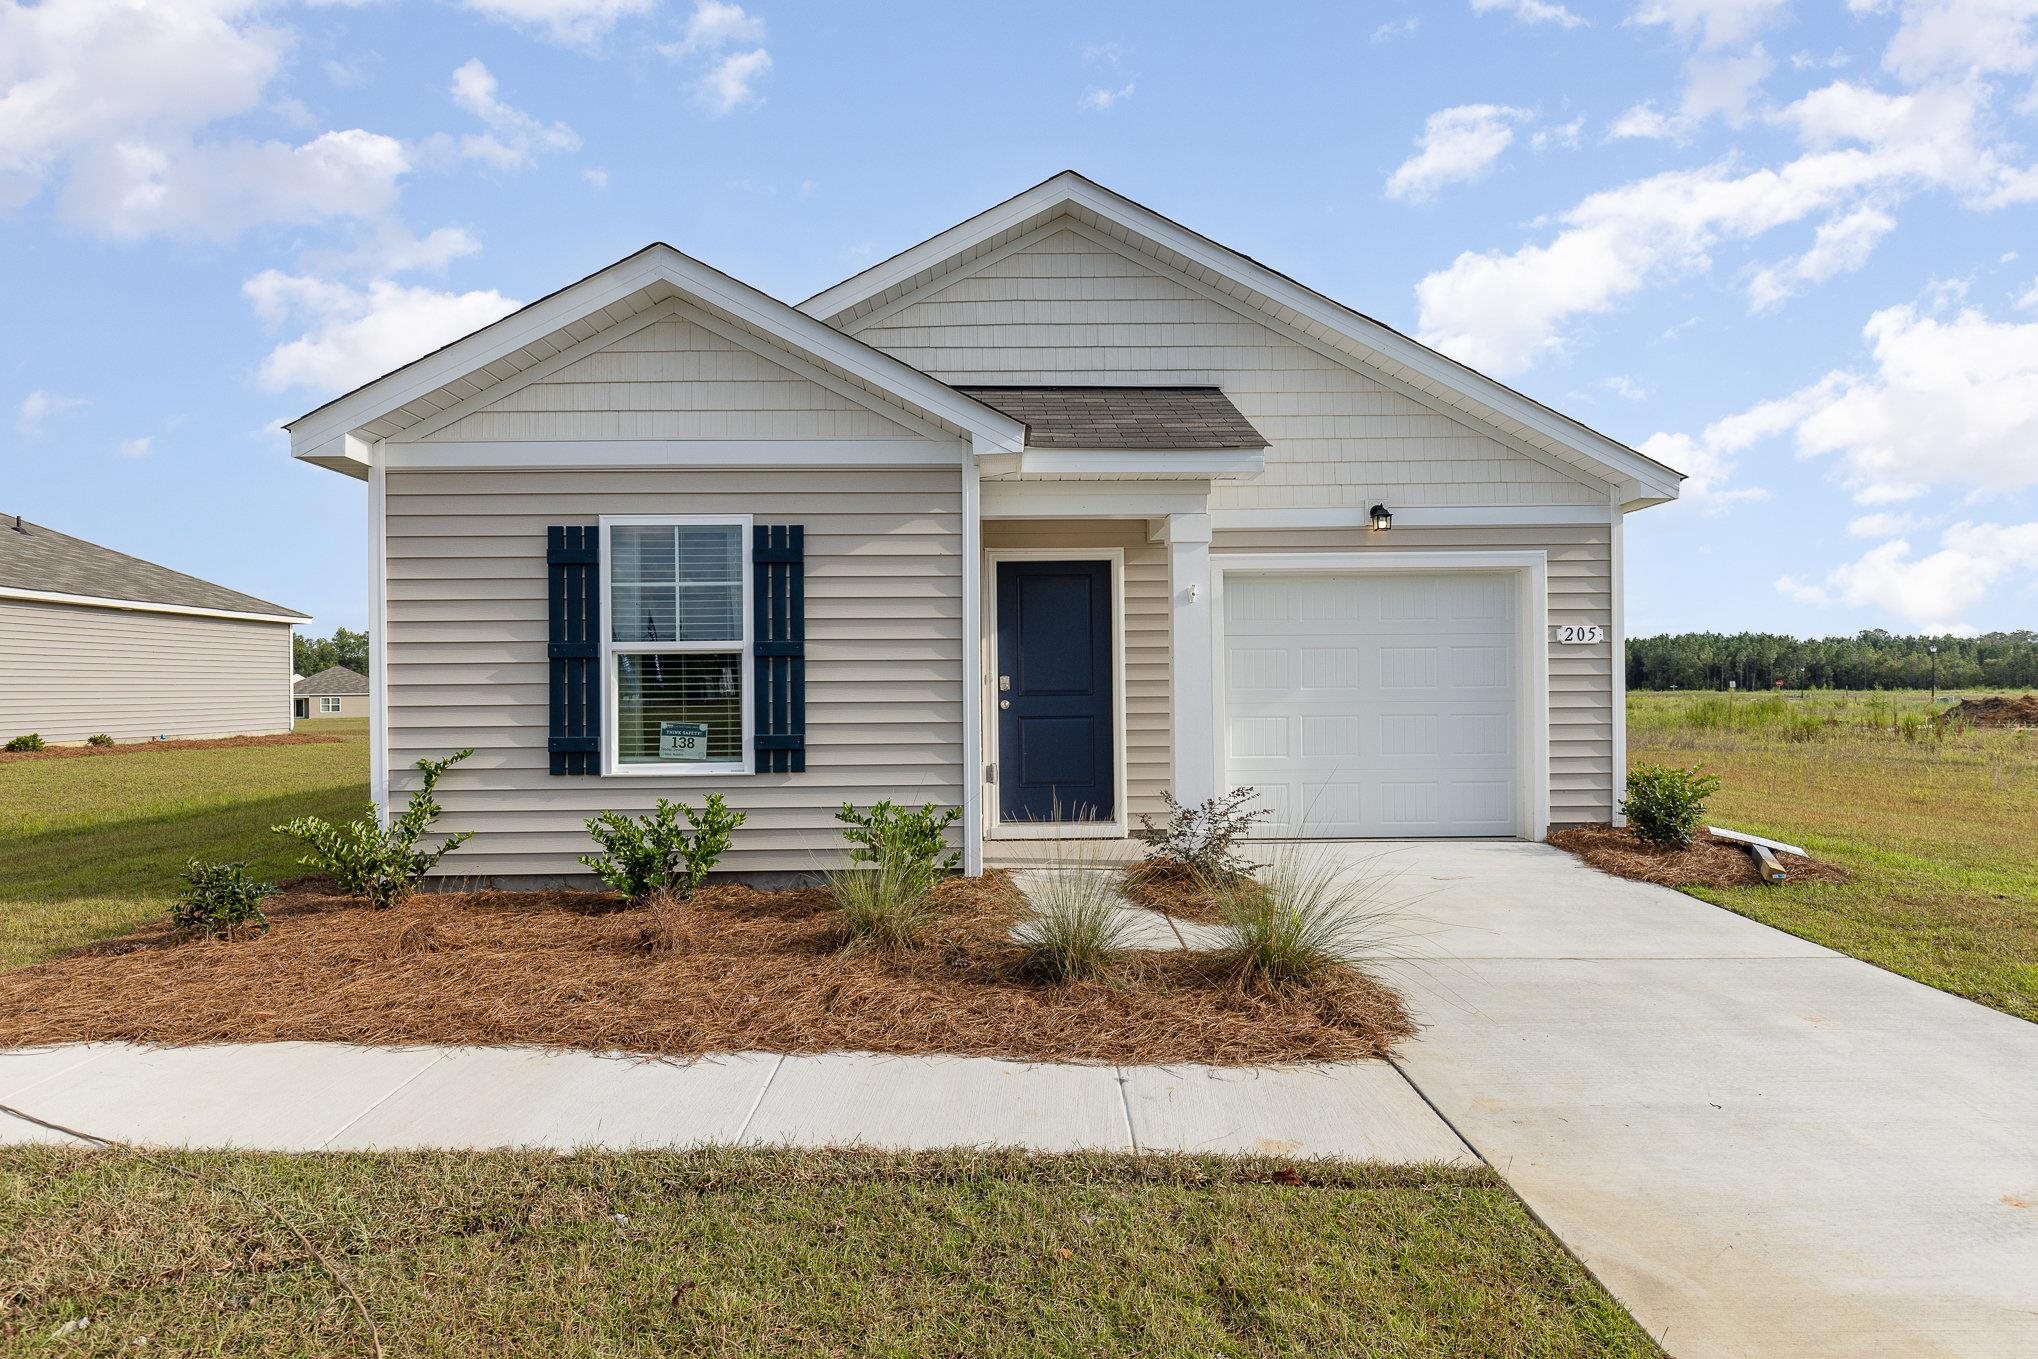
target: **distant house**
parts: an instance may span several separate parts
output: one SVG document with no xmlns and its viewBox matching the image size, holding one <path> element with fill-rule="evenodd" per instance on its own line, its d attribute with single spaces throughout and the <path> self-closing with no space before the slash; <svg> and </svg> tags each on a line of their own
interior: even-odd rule
<svg viewBox="0 0 2038 1359">
<path fill-rule="evenodd" d="M 366 676 L 343 666 L 332 666 L 313 675 L 295 680 L 293 688 L 295 717 L 364 717 L 368 715 L 369 684 Z"/>
<path fill-rule="evenodd" d="M 291 727 L 292 627 L 307 615 L 14 517 L 0 519 L 0 740 L 33 730 L 52 743 L 79 742 L 102 731 L 118 741 L 275 733 Z"/>
</svg>

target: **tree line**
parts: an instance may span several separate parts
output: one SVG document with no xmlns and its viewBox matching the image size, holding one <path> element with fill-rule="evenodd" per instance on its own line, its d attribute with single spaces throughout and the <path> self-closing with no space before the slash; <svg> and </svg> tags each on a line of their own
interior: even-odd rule
<svg viewBox="0 0 2038 1359">
<path fill-rule="evenodd" d="M 1901 636 L 1875 628 L 1850 637 L 1804 639 L 1769 633 L 1682 633 L 1630 639 L 1627 644 L 1628 687 L 1636 690 L 1726 689 L 1731 681 L 1739 689 L 1820 688 L 1859 690 L 1928 688 L 1934 682 L 1934 646 L 1938 688 L 2038 688 L 2038 632 L 2022 630 L 1971 636 Z"/>
<path fill-rule="evenodd" d="M 368 638 L 367 633 L 340 628 L 329 638 L 313 638 L 294 632 L 294 673 L 307 677 L 337 665 L 365 675 L 368 669 Z"/>
</svg>

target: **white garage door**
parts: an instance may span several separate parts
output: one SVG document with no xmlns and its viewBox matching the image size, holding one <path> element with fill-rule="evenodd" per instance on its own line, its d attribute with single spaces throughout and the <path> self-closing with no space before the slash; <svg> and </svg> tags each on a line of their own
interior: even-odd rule
<svg viewBox="0 0 2038 1359">
<path fill-rule="evenodd" d="M 1224 588 L 1224 695 L 1229 787 L 1252 785 L 1273 814 L 1272 833 L 1324 837 L 1512 836 L 1518 826 L 1516 583 L 1510 574 L 1368 572 L 1337 573 L 1226 573 Z"/>
</svg>

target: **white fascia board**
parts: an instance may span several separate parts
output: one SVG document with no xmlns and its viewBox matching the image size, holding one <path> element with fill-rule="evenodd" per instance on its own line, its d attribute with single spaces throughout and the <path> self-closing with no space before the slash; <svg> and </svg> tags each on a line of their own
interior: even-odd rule
<svg viewBox="0 0 2038 1359">
<path fill-rule="evenodd" d="M 1570 448 L 1620 479 L 1638 481 L 1648 494 L 1676 498 L 1681 475 L 1596 432 L 1568 420 L 1524 396 L 1229 249 L 1207 239 L 1072 172 L 1065 172 L 807 300 L 799 309 L 813 316 L 832 317 L 1000 234 L 1065 205 L 1076 205 L 1296 312 L 1312 324 L 1342 336 L 1426 381 L 1450 388 L 1528 430 Z"/>
<path fill-rule="evenodd" d="M 1240 479 L 1259 475 L 1265 468 L 1265 453 L 1260 450 L 1087 450 L 1027 448 L 1020 453 L 1014 470 L 997 474 L 1024 477 L 1067 477 L 1100 476 L 1164 480 Z"/>
<path fill-rule="evenodd" d="M 1609 509 L 1599 506 L 1490 505 L 1397 507 L 1385 496 L 1395 527 L 1473 527 L 1605 525 L 1613 520 Z M 1369 511 L 1357 508 L 1297 507 L 1221 509 L 1213 512 L 1214 525 L 1221 530 L 1370 527 Z"/>
<path fill-rule="evenodd" d="M 0 586 L 0 598 L 34 602 L 120 610 L 294 625 L 312 621 L 308 616 L 293 614 L 276 614 L 208 608 L 147 601 L 138 601 Z"/>
<path fill-rule="evenodd" d="M 292 455 L 295 459 L 365 481 L 369 479 L 370 471 L 369 445 L 366 441 L 350 433 L 333 436 L 316 445 L 301 447 L 293 436 Z"/>
<path fill-rule="evenodd" d="M 661 243 L 637 253 L 289 423 L 293 455 L 306 456 L 371 421 L 653 283 L 666 282 L 696 302 L 892 395 L 904 404 L 970 432 L 973 438 L 1016 452 L 1023 445 L 1024 425 L 907 365 Z"/>
<path fill-rule="evenodd" d="M 902 438 L 894 440 L 658 440 L 385 442 L 382 447 L 385 466 L 390 470 L 678 467 L 696 468 L 958 467 L 964 459 L 959 441 L 944 444 L 925 439 Z"/>
<path fill-rule="evenodd" d="M 1010 480 L 985 480 L 981 489 L 981 515 L 986 518 L 1056 518 L 1075 517 L 1140 519 L 1204 512 L 1208 506 L 1209 483 L 1201 481 L 1088 483 Z"/>
</svg>

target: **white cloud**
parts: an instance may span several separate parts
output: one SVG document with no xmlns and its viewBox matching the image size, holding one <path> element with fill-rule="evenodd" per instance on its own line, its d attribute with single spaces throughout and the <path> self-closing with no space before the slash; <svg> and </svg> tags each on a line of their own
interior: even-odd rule
<svg viewBox="0 0 2038 1359">
<path fill-rule="evenodd" d="M 25 438 L 32 439 L 42 436 L 50 421 L 83 408 L 90 403 L 86 400 L 39 388 L 27 394 L 18 405 L 16 423 L 18 431 Z"/>
<path fill-rule="evenodd" d="M 596 43 L 624 18 L 649 12 L 655 8 L 656 0 L 462 0 L 463 8 L 497 21 L 540 32 L 565 45 L 587 47 Z"/>
<path fill-rule="evenodd" d="M 1472 365 L 1500 373 L 1520 372 L 1563 346 L 1570 324 L 1606 311 L 1647 286 L 1705 271 L 1722 241 L 1754 239 L 1781 226 L 1856 205 L 1872 191 L 1884 205 L 1921 188 L 1947 188 L 1977 203 L 1996 196 L 2007 172 L 1993 150 L 1977 142 L 1975 92 L 1951 87 L 1892 97 L 1841 82 L 1805 97 L 1776 115 L 1809 148 L 1805 154 L 1776 168 L 1745 170 L 1729 159 L 1697 169 L 1669 171 L 1592 194 L 1558 217 L 1559 231 L 1549 240 L 1508 251 L 1466 252 L 1419 282 L 1420 338 Z"/>
<path fill-rule="evenodd" d="M 456 293 L 377 280 L 362 289 L 313 275 L 287 275 L 272 269 L 247 280 L 243 290 L 259 318 L 273 328 L 289 322 L 307 327 L 304 334 L 276 346 L 258 367 L 257 382 L 266 390 L 306 389 L 322 395 L 347 390 L 502 317 L 520 304 L 492 290 Z"/>
<path fill-rule="evenodd" d="M 379 228 L 363 242 L 350 250 L 335 252 L 315 252 L 306 258 L 317 261 L 321 267 L 343 270 L 350 274 L 384 277 L 413 272 L 442 273 L 453 261 L 481 253 L 481 242 L 464 227 L 440 227 L 421 238 L 400 225 L 389 223 Z"/>
<path fill-rule="evenodd" d="M 1625 400 L 1638 401 L 1646 399 L 1649 394 L 1648 388 L 1627 375 L 1613 375 L 1601 381 L 1600 387 Z"/>
<path fill-rule="evenodd" d="M 771 70 L 772 58 L 763 44 L 766 34 L 766 21 L 725 0 L 697 0 L 680 41 L 659 46 L 662 54 L 677 61 L 698 61 L 705 65 L 690 87 L 695 101 L 712 116 L 720 117 L 761 99 L 754 84 Z"/>
<path fill-rule="evenodd" d="M 1565 123 L 1538 128 L 1531 136 L 1530 143 L 1532 150 L 1539 152 L 1552 148 L 1574 149 L 1579 146 L 1585 122 L 1585 117 L 1581 115 Z"/>
<path fill-rule="evenodd" d="M 1653 102 L 1645 101 L 1618 114 L 1610 125 L 1607 134 L 1608 140 L 1627 139 L 1667 139 L 1679 135 L 1679 130 L 1673 119 L 1656 108 Z"/>
<path fill-rule="evenodd" d="M 1586 21 L 1562 5 L 1546 0 L 1470 0 L 1474 13 L 1484 14 L 1497 12 L 1508 13 L 1525 23 L 1555 23 L 1567 29 L 1582 26 Z"/>
<path fill-rule="evenodd" d="M 477 57 L 459 66 L 451 76 L 450 94 L 456 104 L 480 120 L 488 129 L 485 133 L 464 135 L 460 140 L 461 155 L 481 161 L 501 170 L 513 170 L 528 165 L 538 152 L 572 152 L 582 145 L 579 136 L 563 122 L 546 124 L 500 99 L 498 80 Z"/>
<path fill-rule="evenodd" d="M 1895 538 L 1830 571 L 1821 584 L 1808 583 L 1787 575 L 1775 582 L 1779 591 L 1801 602 L 1819 605 L 1836 603 L 1888 612 L 1923 632 L 1965 634 L 1975 630 L 1962 617 L 2009 576 L 2038 571 L 2038 523 L 2004 524 L 1962 522 L 1945 529 L 1938 550 L 1919 557 L 1907 539 Z"/>
<path fill-rule="evenodd" d="M 1514 138 L 1514 125 L 1532 116 L 1528 110 L 1492 104 L 1472 104 L 1443 109 L 1428 116 L 1417 153 L 1391 172 L 1384 189 L 1389 198 L 1417 201 L 1429 199 L 1447 184 L 1475 182 L 1487 175 Z"/>
<path fill-rule="evenodd" d="M 1884 54 L 1883 67 L 1913 84 L 1941 77 L 1959 78 L 1994 73 L 2023 73 L 2038 67 L 2038 7 L 2026 0 L 1899 0 L 1899 29 Z M 1850 0 L 1850 7 L 1858 12 L 1887 8 L 1883 0 Z"/>
<path fill-rule="evenodd" d="M 582 179 L 592 187 L 598 190 L 605 190 L 609 183 L 609 174 L 605 169 L 598 167 L 590 167 L 582 170 L 581 175 Z"/>
<path fill-rule="evenodd" d="M 1420 29 L 1421 19 L 1417 16 L 1410 16 L 1401 20 L 1382 23 L 1372 33 L 1370 38 L 1371 44 L 1378 45 L 1398 38 L 1412 35 Z"/>
<path fill-rule="evenodd" d="M 1696 504 L 1704 512 L 1717 515 L 1736 503 L 1769 499 L 1769 491 L 1758 486 L 1740 487 L 1728 485 L 1738 468 L 1740 456 L 1756 444 L 1789 430 L 1802 416 L 1805 408 L 1802 394 L 1764 403 L 1706 426 L 1699 436 L 1660 432 L 1651 436 L 1638 447 L 1643 454 L 1687 474 L 1679 502 Z"/>
<path fill-rule="evenodd" d="M 1135 93 L 1136 83 L 1129 81 L 1122 86 L 1115 88 L 1091 87 L 1077 100 L 1077 107 L 1084 111 L 1101 112 L 1108 111 L 1117 104 L 1129 98 Z"/>
<path fill-rule="evenodd" d="M 119 444 L 116 451 L 122 458 L 135 459 L 143 458 L 151 454 L 153 441 L 151 436 L 140 436 L 128 439 Z"/>
<path fill-rule="evenodd" d="M 2020 309 L 2029 309 L 2038 308 L 2038 278 L 2034 278 L 2031 286 L 2016 299 L 2014 305 Z"/>
<path fill-rule="evenodd" d="M 1852 537 L 1887 538 L 1911 531 L 1920 525 L 1918 519 L 1912 515 L 1889 512 L 1876 512 L 1855 517 L 1848 522 L 1847 531 Z"/>
<path fill-rule="evenodd" d="M 1812 246 L 1801 254 L 1755 272 L 1746 288 L 1753 311 L 1771 310 L 1803 288 L 1864 267 L 1877 244 L 1898 225 L 1895 218 L 1875 207 L 1867 205 L 1823 223 L 1816 231 Z"/>
<path fill-rule="evenodd" d="M 1082 52 L 1082 59 L 1087 64 L 1104 64 L 1114 66 L 1119 64 L 1123 55 L 1122 45 L 1116 41 L 1086 45 Z"/>
<path fill-rule="evenodd" d="M 1789 0 L 1643 0 L 1629 19 L 1630 24 L 1667 26 L 1681 38 L 1703 48 L 1715 50 L 1740 43 L 1754 36 L 1787 9 Z"/>
</svg>

